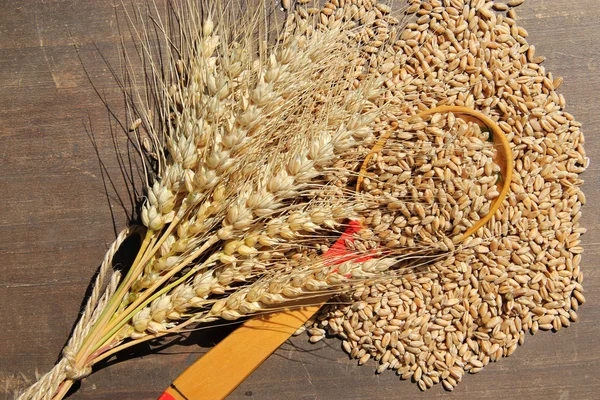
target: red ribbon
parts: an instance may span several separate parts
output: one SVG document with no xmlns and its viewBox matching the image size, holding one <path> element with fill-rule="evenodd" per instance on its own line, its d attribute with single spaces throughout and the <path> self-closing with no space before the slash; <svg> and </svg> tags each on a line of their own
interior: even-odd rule
<svg viewBox="0 0 600 400">
<path fill-rule="evenodd" d="M 356 254 L 354 250 L 348 249 L 347 242 L 354 243 L 354 234 L 358 233 L 362 228 L 362 227 L 359 221 L 354 220 L 349 222 L 348 226 L 344 232 L 328 250 L 324 255 L 323 258 L 331 260 L 331 264 L 336 265 L 349 261 L 358 262 L 363 262 L 373 258 L 374 254 L 360 256 Z M 349 273 L 346 277 L 351 277 Z M 331 271 L 336 273 L 337 270 Z"/>
</svg>

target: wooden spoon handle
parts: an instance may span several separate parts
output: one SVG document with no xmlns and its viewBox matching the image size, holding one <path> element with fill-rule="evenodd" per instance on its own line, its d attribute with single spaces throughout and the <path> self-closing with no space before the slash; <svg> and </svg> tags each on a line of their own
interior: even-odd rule
<svg viewBox="0 0 600 400">
<path fill-rule="evenodd" d="M 247 321 L 225 338 L 180 375 L 161 396 L 158 400 L 218 400 L 223 399 L 229 394 L 242 382 L 298 329 L 319 310 L 322 305 L 328 300 L 329 296 L 311 299 L 311 305 L 253 318 Z"/>
</svg>

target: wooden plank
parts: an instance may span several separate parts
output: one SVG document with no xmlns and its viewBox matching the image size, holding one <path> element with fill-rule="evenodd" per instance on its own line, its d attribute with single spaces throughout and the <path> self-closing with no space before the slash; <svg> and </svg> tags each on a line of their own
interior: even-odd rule
<svg viewBox="0 0 600 400">
<path fill-rule="evenodd" d="M 97 160 L 85 132 L 85 124 L 90 120 L 110 173 L 118 177 L 105 110 L 92 89 L 71 44 L 77 41 L 86 67 L 109 102 L 118 108 L 122 103 L 117 88 L 94 47 L 94 42 L 113 65 L 119 65 L 118 40 L 112 0 L 38 1 L 5 0 L 0 15 L 0 221 L 0 318 L 4 323 L 0 335 L 0 399 L 12 399 L 11 395 L 1 393 L 25 378 L 33 379 L 36 369 L 42 373 L 52 366 L 73 325 L 88 283 L 115 234 Z M 600 32 L 597 28 L 600 12 L 596 0 L 546 0 L 542 2 L 530 0 L 517 9 L 521 23 L 529 32 L 538 54 L 547 56 L 546 69 L 566 79 L 559 91 L 567 97 L 568 109 L 583 124 L 587 139 L 586 148 L 593 164 L 585 175 L 588 204 L 584 209 L 586 253 L 583 258 L 587 304 L 580 309 L 580 321 L 557 333 L 541 333 L 527 339 L 513 356 L 485 368 L 481 374 L 467 377 L 452 394 L 437 386 L 421 395 L 415 385 L 400 381 L 391 373 L 373 375 L 374 363 L 359 368 L 342 353 L 339 340 L 329 339 L 312 346 L 303 335 L 285 344 L 232 394 L 230 399 L 379 399 L 396 398 L 559 399 L 594 399 L 600 388 L 600 346 L 596 345 L 600 315 L 600 274 L 594 260 L 600 256 L 600 206 L 593 200 L 600 197 L 600 176 L 595 165 L 600 158 L 600 111 L 597 100 L 600 89 Z M 213 339 L 210 331 L 201 331 L 160 350 L 162 354 L 149 354 L 145 345 L 87 378 L 71 399 L 156 399 L 168 384 L 204 352 Z M 113 203 L 116 227 L 125 227 L 125 214 Z"/>
</svg>

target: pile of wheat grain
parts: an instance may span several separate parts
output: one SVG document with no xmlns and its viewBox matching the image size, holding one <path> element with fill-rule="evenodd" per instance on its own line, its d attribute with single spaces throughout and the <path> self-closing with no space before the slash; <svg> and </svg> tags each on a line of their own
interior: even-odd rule
<svg viewBox="0 0 600 400">
<path fill-rule="evenodd" d="M 378 362 L 377 373 L 392 368 L 404 379 L 413 379 L 423 391 L 440 381 L 447 390 L 453 390 L 466 372 L 477 373 L 490 362 L 511 355 L 524 340 L 525 331 L 558 330 L 577 320 L 577 307 L 583 303 L 580 236 L 586 230 L 578 224 L 585 199 L 579 174 L 588 166 L 580 125 L 565 109 L 565 98 L 556 91 L 562 81 L 546 71 L 542 64 L 544 57 L 535 55 L 535 47 L 527 42 L 527 30 L 517 25 L 515 9 L 523 0 L 505 3 L 482 0 L 412 0 L 405 11 L 416 15 L 401 31 L 389 6 L 368 0 L 330 0 L 321 8 L 301 8 L 306 1 L 298 1 L 293 18 L 300 24 L 310 20 L 318 30 L 333 27 L 350 20 L 360 27 L 355 39 L 362 45 L 363 73 L 357 76 L 357 86 L 367 75 L 384 77 L 386 90 L 380 101 L 394 104 L 407 116 L 437 105 L 456 105 L 476 108 L 495 119 L 510 141 L 515 160 L 515 172 L 507 200 L 486 227 L 444 259 L 404 275 L 359 289 L 341 301 L 347 305 L 329 305 L 309 329 L 312 343 L 330 334 L 343 339 L 342 348 L 362 365 L 372 358 Z M 487 175 L 473 185 L 471 164 L 457 163 L 456 154 L 433 152 L 427 163 L 415 164 L 409 158 L 415 153 L 391 147 L 380 154 L 379 165 L 372 168 L 373 179 L 362 186 L 368 191 L 386 192 L 389 203 L 387 211 L 375 210 L 366 220 L 368 235 L 379 245 L 418 244 L 424 239 L 439 241 L 431 225 L 444 226 L 455 233 L 485 212 L 485 203 L 494 197 L 492 165 L 474 165 L 474 170 Z M 428 197 L 453 201 L 446 212 L 437 207 L 424 207 Z M 420 128 L 436 128 L 432 120 Z M 407 207 L 407 197 L 417 200 Z"/>
</svg>

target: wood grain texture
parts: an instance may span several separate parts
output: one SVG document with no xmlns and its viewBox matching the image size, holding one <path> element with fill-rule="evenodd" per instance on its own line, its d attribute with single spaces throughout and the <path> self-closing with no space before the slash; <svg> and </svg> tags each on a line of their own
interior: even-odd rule
<svg viewBox="0 0 600 400">
<path fill-rule="evenodd" d="M 0 16 L 0 261 L 0 399 L 12 399 L 12 395 L 2 393 L 24 379 L 51 368 L 75 320 L 86 289 L 107 248 L 114 238 L 113 218 L 117 230 L 125 226 L 126 217 L 113 193 L 107 198 L 98 160 L 86 132 L 91 127 L 109 174 L 115 178 L 120 194 L 125 194 L 112 144 L 107 112 L 88 80 L 73 45 L 77 44 L 86 69 L 104 97 L 117 110 L 122 109 L 121 95 L 100 55 L 105 56 L 112 65 L 119 66 L 118 35 L 112 0 L 3 0 Z M 596 0 L 529 0 L 517 10 L 520 22 L 530 33 L 529 40 L 546 59 L 545 68 L 565 80 L 559 91 L 567 98 L 567 110 L 583 123 L 587 150 L 593 164 L 584 175 L 588 204 L 584 209 L 584 225 L 589 229 L 583 240 L 586 251 L 583 258 L 587 304 L 579 310 L 580 321 L 556 333 L 542 332 L 528 338 L 513 356 L 486 367 L 482 373 L 467 377 L 452 394 L 444 391 L 439 385 L 425 393 L 389 372 L 376 377 L 373 362 L 359 368 L 341 351 L 339 340 L 329 339 L 312 346 L 303 335 L 285 344 L 233 393 L 229 399 L 385 399 L 394 398 L 439 399 L 596 399 L 600 390 L 600 274 L 597 261 L 600 257 L 600 177 L 597 165 L 600 159 L 600 108 L 598 104 L 600 89 L 600 9 Z M 71 399 L 156 399 L 169 383 L 206 350 L 215 333 L 205 330 L 158 350 L 163 354 L 149 354 L 145 346 L 129 357 L 122 357 L 86 379 Z"/>
</svg>

